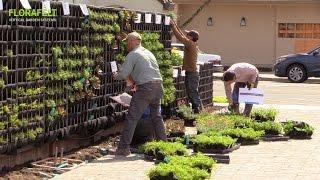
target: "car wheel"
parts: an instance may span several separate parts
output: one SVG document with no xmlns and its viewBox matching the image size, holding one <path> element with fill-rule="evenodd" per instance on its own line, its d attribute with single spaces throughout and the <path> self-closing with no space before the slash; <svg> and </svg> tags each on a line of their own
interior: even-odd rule
<svg viewBox="0 0 320 180">
<path fill-rule="evenodd" d="M 291 82 L 300 83 L 306 81 L 308 79 L 307 74 L 305 69 L 302 65 L 296 64 L 291 65 L 288 69 L 287 74 L 288 78 Z"/>
</svg>

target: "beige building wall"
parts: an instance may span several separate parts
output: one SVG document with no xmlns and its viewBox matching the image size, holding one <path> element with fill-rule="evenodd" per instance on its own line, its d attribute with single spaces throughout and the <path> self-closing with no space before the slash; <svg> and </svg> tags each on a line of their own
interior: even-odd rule
<svg viewBox="0 0 320 180">
<path fill-rule="evenodd" d="M 277 24 L 280 23 L 320 23 L 320 6 L 319 4 L 307 5 L 292 5 L 289 4 L 285 5 L 279 5 L 274 8 L 276 8 L 277 16 Z M 295 44 L 297 40 L 303 40 L 307 41 L 310 39 L 292 38 L 278 38 L 278 34 L 277 36 L 276 47 L 276 56 L 278 57 L 286 54 L 290 54 L 295 53 Z M 278 30 L 278 25 L 277 28 Z"/>
<path fill-rule="evenodd" d="M 260 67 L 272 67 L 277 57 L 282 55 L 295 53 L 295 41 L 298 39 L 278 38 L 278 23 L 284 22 L 285 23 L 320 23 L 320 4 L 283 4 L 269 4 L 239 3 L 235 4 L 229 3 L 212 3 L 208 6 L 185 28 L 187 29 L 195 29 L 199 31 L 200 35 L 199 45 L 200 49 L 208 53 L 218 54 L 222 56 L 223 65 L 229 65 L 238 62 L 247 62 L 258 65 Z M 179 4 L 179 9 L 178 13 L 181 23 L 191 16 L 201 4 Z M 247 21 L 247 27 L 240 27 L 240 21 L 243 16 Z M 207 26 L 207 18 L 213 17 L 214 26 Z"/>
</svg>

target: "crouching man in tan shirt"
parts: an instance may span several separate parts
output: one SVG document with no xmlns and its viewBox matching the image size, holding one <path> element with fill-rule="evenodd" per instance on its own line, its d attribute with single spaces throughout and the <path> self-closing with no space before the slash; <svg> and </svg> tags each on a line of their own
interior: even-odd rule
<svg viewBox="0 0 320 180">
<path fill-rule="evenodd" d="M 243 88 L 247 86 L 249 89 L 252 88 L 256 88 L 258 84 L 259 75 L 259 71 L 258 70 L 254 65 L 247 63 L 236 63 L 231 66 L 228 70 L 224 72 L 222 79 L 222 81 L 224 81 L 225 92 L 229 103 L 229 105 L 236 114 L 240 114 L 239 109 L 239 104 L 238 100 L 239 96 L 239 88 Z M 250 116 L 253 104 L 246 104 L 245 107 L 243 114 L 246 116 Z M 232 90 L 231 86 L 235 82 L 234 86 L 233 90 Z"/>
</svg>

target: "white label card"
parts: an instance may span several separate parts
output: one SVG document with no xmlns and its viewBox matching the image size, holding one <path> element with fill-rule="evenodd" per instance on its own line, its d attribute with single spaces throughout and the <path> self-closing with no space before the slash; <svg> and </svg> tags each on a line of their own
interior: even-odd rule
<svg viewBox="0 0 320 180">
<path fill-rule="evenodd" d="M 200 72 L 200 65 L 197 65 L 197 72 Z"/>
<path fill-rule="evenodd" d="M 162 19 L 162 15 L 156 15 L 156 24 L 161 24 Z"/>
<path fill-rule="evenodd" d="M 170 20 L 172 19 L 168 16 L 166 16 L 165 19 L 165 25 L 170 25 Z"/>
<path fill-rule="evenodd" d="M 263 104 L 264 93 L 263 92 L 261 89 L 254 88 L 249 90 L 248 88 L 239 88 L 239 103 L 254 104 Z"/>
<path fill-rule="evenodd" d="M 178 69 L 173 69 L 173 77 L 176 78 L 178 77 L 178 73 L 179 73 Z"/>
<path fill-rule="evenodd" d="M 90 15 L 89 14 L 89 12 L 86 4 L 80 4 L 80 6 L 82 13 L 86 16 Z"/>
<path fill-rule="evenodd" d="M 152 14 L 145 14 L 145 23 L 152 23 Z"/>
<path fill-rule="evenodd" d="M 116 61 L 112 61 L 111 63 L 110 61 L 111 67 L 112 72 L 117 72 L 118 70 Z"/>
<path fill-rule="evenodd" d="M 140 23 L 141 21 L 141 14 L 138 13 L 134 22 L 136 23 Z"/>
<path fill-rule="evenodd" d="M 64 15 L 70 15 L 70 6 L 68 2 L 62 2 L 63 9 Z"/>
<path fill-rule="evenodd" d="M 24 9 L 31 9 L 31 6 L 28 0 L 20 0 L 21 3 Z"/>
<path fill-rule="evenodd" d="M 185 76 L 185 70 L 182 70 L 181 72 L 181 76 Z"/>
<path fill-rule="evenodd" d="M 4 1 L 0 0 L 0 10 L 3 10 L 3 2 Z"/>
<path fill-rule="evenodd" d="M 51 8 L 50 5 L 50 1 L 42 1 L 42 9 L 45 11 L 50 12 Z"/>
</svg>

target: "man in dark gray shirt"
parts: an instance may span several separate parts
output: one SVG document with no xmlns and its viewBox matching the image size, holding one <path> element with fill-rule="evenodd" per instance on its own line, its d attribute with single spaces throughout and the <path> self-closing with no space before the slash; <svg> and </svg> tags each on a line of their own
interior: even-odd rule
<svg viewBox="0 0 320 180">
<path fill-rule="evenodd" d="M 124 123 L 124 127 L 119 145 L 115 155 L 124 155 L 126 156 L 130 154 L 130 146 L 134 133 L 137 123 L 141 118 L 145 110 L 149 105 L 150 109 L 150 114 L 154 129 L 155 133 L 155 138 L 158 140 L 166 140 L 166 137 L 164 123 L 161 115 L 160 108 L 160 100 L 163 94 L 162 85 L 162 79 L 157 61 L 154 55 L 148 50 L 141 46 L 141 38 L 140 34 L 136 32 L 132 32 L 126 36 L 126 47 L 129 53 L 126 57 L 125 61 L 120 70 L 117 74 L 114 74 L 114 78 L 117 80 L 125 80 L 130 76 L 135 83 L 137 90 L 134 94 L 131 101 L 127 117 Z"/>
</svg>

